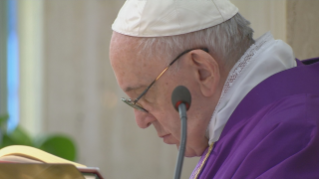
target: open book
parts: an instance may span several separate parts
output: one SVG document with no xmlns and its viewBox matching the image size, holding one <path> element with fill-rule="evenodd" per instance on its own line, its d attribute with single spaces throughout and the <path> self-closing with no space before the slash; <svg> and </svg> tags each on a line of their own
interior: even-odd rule
<svg viewBox="0 0 319 179">
<path fill-rule="evenodd" d="M 85 179 L 103 179 L 103 178 L 100 174 L 98 168 L 88 167 L 84 165 L 64 159 L 51 154 L 36 148 L 28 146 L 18 145 L 13 145 L 11 146 L 5 147 L 0 150 L 0 163 L 30 163 L 37 164 L 35 163 L 41 164 L 39 163 L 52 164 L 71 164 L 75 166 L 81 172 Z"/>
</svg>

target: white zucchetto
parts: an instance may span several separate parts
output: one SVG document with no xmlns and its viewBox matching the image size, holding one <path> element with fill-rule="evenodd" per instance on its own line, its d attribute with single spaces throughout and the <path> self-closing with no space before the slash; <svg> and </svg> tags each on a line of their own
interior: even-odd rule
<svg viewBox="0 0 319 179">
<path fill-rule="evenodd" d="M 228 0 L 127 0 L 119 12 L 117 17 L 112 26 L 113 30 L 121 34 L 138 37 L 154 37 L 178 35 L 193 32 L 214 26 L 226 21 L 232 17 L 238 12 L 238 8 Z"/>
</svg>

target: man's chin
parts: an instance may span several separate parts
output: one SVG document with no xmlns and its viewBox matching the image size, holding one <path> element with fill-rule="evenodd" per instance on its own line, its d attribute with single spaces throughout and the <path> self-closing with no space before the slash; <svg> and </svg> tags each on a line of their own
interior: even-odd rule
<svg viewBox="0 0 319 179">
<path fill-rule="evenodd" d="M 177 143 L 168 139 L 165 139 L 164 137 L 163 141 L 164 143 L 172 145 L 172 144 L 176 144 Z"/>
<path fill-rule="evenodd" d="M 196 151 L 189 148 L 188 149 L 186 145 L 185 153 L 184 156 L 189 158 L 194 157 L 200 157 L 203 153 L 205 150 L 206 149 L 204 149 L 200 151 Z M 177 150 L 179 150 L 179 144 L 176 144 Z"/>
<path fill-rule="evenodd" d="M 194 157 L 197 156 L 193 154 L 195 153 L 189 151 L 187 148 L 186 146 L 186 148 L 185 151 L 186 149 L 184 156 L 187 157 Z M 176 144 L 177 149 L 179 152 L 179 144 Z"/>
</svg>

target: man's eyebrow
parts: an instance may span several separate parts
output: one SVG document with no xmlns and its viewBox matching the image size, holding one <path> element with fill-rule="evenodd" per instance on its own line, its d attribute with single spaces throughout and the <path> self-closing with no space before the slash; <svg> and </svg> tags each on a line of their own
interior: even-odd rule
<svg viewBox="0 0 319 179">
<path fill-rule="evenodd" d="M 142 88 L 146 88 L 145 89 L 148 87 L 144 85 L 140 85 L 138 86 L 130 87 L 130 86 L 125 88 L 124 91 L 125 92 L 127 92 L 135 90 Z"/>
</svg>

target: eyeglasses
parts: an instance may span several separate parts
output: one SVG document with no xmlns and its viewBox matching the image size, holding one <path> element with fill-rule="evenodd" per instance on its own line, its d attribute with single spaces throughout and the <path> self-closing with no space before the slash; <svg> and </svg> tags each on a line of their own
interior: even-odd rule
<svg viewBox="0 0 319 179">
<path fill-rule="evenodd" d="M 141 105 L 137 103 L 147 92 L 153 85 L 168 69 L 171 65 L 181 57 L 189 52 L 197 49 L 202 50 L 208 53 L 209 52 L 207 48 L 197 48 L 195 49 L 190 49 L 185 51 L 180 54 L 164 69 L 155 79 L 135 100 L 131 100 L 130 98 L 126 98 L 122 97 L 121 99 L 123 102 L 136 109 L 145 112 L 149 112 Z"/>
</svg>

